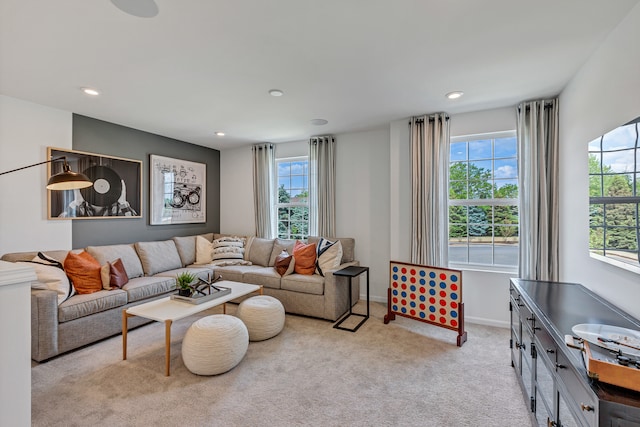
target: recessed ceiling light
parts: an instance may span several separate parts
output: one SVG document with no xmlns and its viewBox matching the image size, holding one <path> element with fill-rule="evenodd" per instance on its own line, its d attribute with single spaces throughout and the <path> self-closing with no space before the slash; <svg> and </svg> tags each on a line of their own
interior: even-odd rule
<svg viewBox="0 0 640 427">
<path fill-rule="evenodd" d="M 226 134 L 223 132 L 217 131 L 219 132 L 215 132 L 215 135 L 218 136 L 223 136 Z"/>
<path fill-rule="evenodd" d="M 284 95 L 284 92 L 281 90 L 277 89 L 268 90 L 270 95 L 275 97 L 279 97 Z"/>
<path fill-rule="evenodd" d="M 449 99 L 456 99 L 461 97 L 464 93 L 461 91 L 455 91 L 448 93 L 444 96 Z"/>
<path fill-rule="evenodd" d="M 85 94 L 93 96 L 97 96 L 101 93 L 98 90 L 90 88 L 82 88 L 82 90 Z"/>
<path fill-rule="evenodd" d="M 324 125 L 325 125 L 329 122 L 327 120 L 323 119 L 313 119 L 309 122 L 313 125 L 319 126 Z"/>
</svg>

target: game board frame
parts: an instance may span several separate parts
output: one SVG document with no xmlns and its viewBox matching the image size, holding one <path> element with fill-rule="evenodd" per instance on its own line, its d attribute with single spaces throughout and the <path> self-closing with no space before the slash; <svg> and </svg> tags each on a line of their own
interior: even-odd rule
<svg viewBox="0 0 640 427">
<path fill-rule="evenodd" d="M 452 330 L 457 331 L 457 346 L 461 347 L 463 343 L 467 341 L 467 333 L 464 329 L 464 304 L 462 300 L 462 271 L 453 269 L 423 265 L 394 261 L 390 261 L 389 276 L 388 301 L 388 312 L 384 317 L 384 323 L 386 324 L 395 319 L 396 315 Z M 426 272 L 434 272 L 437 276 L 441 273 L 450 274 L 455 273 L 460 280 L 456 283 L 459 287 L 459 301 L 457 307 L 457 326 L 453 326 L 434 321 L 398 311 L 394 311 L 392 300 L 393 270 L 394 266 L 422 270 Z M 426 306 L 435 306 L 435 304 L 426 304 Z"/>
</svg>

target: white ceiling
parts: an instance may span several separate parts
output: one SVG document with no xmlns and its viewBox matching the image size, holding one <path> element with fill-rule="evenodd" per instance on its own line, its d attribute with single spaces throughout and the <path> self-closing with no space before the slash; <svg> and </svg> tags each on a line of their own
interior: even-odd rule
<svg viewBox="0 0 640 427">
<path fill-rule="evenodd" d="M 153 18 L 138 18 L 124 13 L 107 0 L 0 0 L 0 93 L 41 104 L 197 144 L 219 149 L 265 141 L 276 142 L 306 140 L 311 135 L 340 133 L 375 128 L 412 115 L 443 111 L 450 114 L 515 105 L 524 100 L 556 95 L 639 0 L 157 0 L 159 14 Z M 91 99 L 78 89 L 85 86 L 97 88 L 102 94 Z M 445 93 L 460 89 L 466 94 L 456 102 L 444 98 Z M 277 99 L 267 93 L 273 87 L 286 93 Z M 312 126 L 309 120 L 326 118 L 327 126 Z M 213 136 L 214 131 L 226 131 L 225 137 Z"/>
</svg>

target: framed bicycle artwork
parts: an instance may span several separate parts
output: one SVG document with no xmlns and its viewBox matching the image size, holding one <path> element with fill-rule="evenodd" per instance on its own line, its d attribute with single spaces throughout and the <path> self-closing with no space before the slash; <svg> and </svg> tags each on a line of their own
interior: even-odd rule
<svg viewBox="0 0 640 427">
<path fill-rule="evenodd" d="M 155 155 L 150 155 L 150 225 L 165 225 L 187 223 L 206 223 L 206 164 Z"/>
</svg>

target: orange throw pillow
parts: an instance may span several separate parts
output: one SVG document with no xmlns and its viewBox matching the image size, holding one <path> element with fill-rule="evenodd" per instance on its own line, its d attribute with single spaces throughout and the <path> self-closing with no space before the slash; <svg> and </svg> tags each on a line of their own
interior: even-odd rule
<svg viewBox="0 0 640 427">
<path fill-rule="evenodd" d="M 313 275 L 315 271 L 316 253 L 316 243 L 306 244 L 296 240 L 293 252 L 293 256 L 295 259 L 295 264 L 294 269 L 295 273 L 307 275 Z"/>
<path fill-rule="evenodd" d="M 85 251 L 77 254 L 69 252 L 63 263 L 65 272 L 72 282 L 73 286 L 78 294 L 88 294 L 97 292 L 103 289 L 101 277 L 101 266 L 99 262 L 87 252 Z"/>
</svg>

